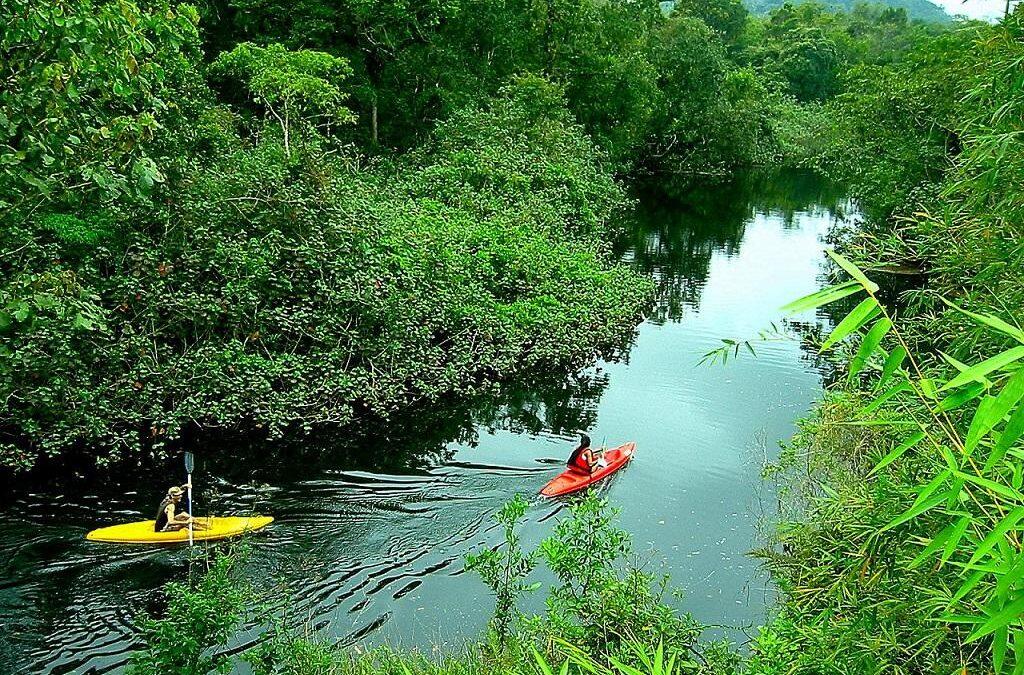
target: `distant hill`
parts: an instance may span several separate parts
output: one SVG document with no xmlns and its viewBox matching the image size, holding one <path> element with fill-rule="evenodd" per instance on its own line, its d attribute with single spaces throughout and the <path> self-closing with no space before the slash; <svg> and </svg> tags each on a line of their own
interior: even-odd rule
<svg viewBox="0 0 1024 675">
<path fill-rule="evenodd" d="M 905 9 L 909 18 L 913 20 L 919 20 L 936 23 L 947 23 L 952 21 L 952 17 L 941 7 L 928 0 L 871 0 L 869 4 Z M 752 14 L 763 15 L 782 5 L 787 0 L 743 0 L 746 7 Z M 864 0 L 819 0 L 824 6 L 847 12 L 852 10 L 856 4 L 860 4 Z M 810 0 L 788 0 L 794 4 Z"/>
</svg>

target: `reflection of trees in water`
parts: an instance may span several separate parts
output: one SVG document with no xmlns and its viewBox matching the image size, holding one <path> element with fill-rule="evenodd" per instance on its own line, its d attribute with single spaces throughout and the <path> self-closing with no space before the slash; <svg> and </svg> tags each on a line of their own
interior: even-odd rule
<svg viewBox="0 0 1024 675">
<path fill-rule="evenodd" d="M 681 320 L 687 306 L 696 306 L 707 279 L 712 256 L 717 252 L 729 256 L 737 254 L 748 223 L 757 212 L 780 218 L 785 228 L 794 227 L 797 214 L 841 216 L 847 205 L 844 190 L 809 171 L 766 171 L 748 172 L 712 183 L 679 177 L 654 179 L 636 188 L 637 207 L 628 219 L 625 233 L 616 244 L 616 251 L 640 270 L 654 278 L 657 290 L 656 304 L 650 320 L 657 322 Z"/>
<path fill-rule="evenodd" d="M 546 378 L 547 382 L 520 384 L 507 387 L 507 391 L 485 408 L 479 408 L 476 412 L 476 422 L 489 430 L 501 429 L 519 433 L 538 434 L 544 432 L 556 435 L 569 436 L 592 427 L 596 424 L 598 403 L 609 383 L 607 373 L 589 370 L 563 377 Z"/>
<path fill-rule="evenodd" d="M 315 430 L 311 435 L 272 442 L 265 439 L 239 437 L 219 443 L 221 450 L 211 456 L 212 469 L 232 481 L 236 479 L 276 482 L 306 478 L 330 468 L 393 474 L 420 470 L 452 459 L 457 444 L 476 446 L 480 433 L 500 429 L 516 433 L 572 435 L 596 424 L 598 403 L 608 385 L 608 375 L 589 369 L 583 372 L 567 373 L 538 373 L 496 386 L 488 393 L 457 401 L 424 403 L 389 419 L 362 419 L 357 436 L 343 430 Z M 254 466 L 252 458 L 259 458 Z"/>
</svg>

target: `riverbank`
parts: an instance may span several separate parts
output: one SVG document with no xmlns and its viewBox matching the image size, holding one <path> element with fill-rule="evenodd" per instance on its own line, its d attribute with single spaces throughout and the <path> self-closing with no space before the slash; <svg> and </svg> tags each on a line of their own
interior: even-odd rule
<svg viewBox="0 0 1024 675">
<path fill-rule="evenodd" d="M 903 294 L 899 303 L 882 303 L 888 327 L 868 303 L 853 311 L 836 359 L 848 374 L 802 426 L 775 471 L 788 495 L 779 534 L 781 550 L 768 553 L 769 564 L 783 591 L 780 615 L 758 637 L 753 672 L 792 672 L 772 665 L 787 662 L 798 672 L 878 672 L 1024 672 L 1020 536 L 1022 393 L 1024 255 L 1020 246 L 1024 175 L 1021 128 L 1024 111 L 1020 78 L 1024 16 L 1020 7 L 997 25 L 972 24 L 911 51 L 908 61 L 856 79 L 847 97 L 831 106 L 838 132 L 823 165 L 853 180 L 870 216 L 857 236 L 844 241 L 844 250 L 872 277 L 873 269 L 896 265 L 925 271 L 924 284 Z M 871 300 L 861 290 L 850 305 Z M 847 271 L 837 270 L 837 281 L 851 280 Z"/>
</svg>

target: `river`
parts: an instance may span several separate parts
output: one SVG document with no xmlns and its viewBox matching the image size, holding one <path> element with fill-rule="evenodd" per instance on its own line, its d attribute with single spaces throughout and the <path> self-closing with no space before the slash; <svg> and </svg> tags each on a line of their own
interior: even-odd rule
<svg viewBox="0 0 1024 675">
<path fill-rule="evenodd" d="M 639 208 L 615 252 L 657 282 L 657 303 L 620 355 L 570 375 L 508 386 L 502 395 L 469 407 L 428 412 L 400 422 L 353 447 L 323 439 L 264 461 L 236 448 L 218 461 L 200 465 L 198 511 L 213 503 L 219 512 L 259 510 L 278 519 L 257 538 L 245 565 L 250 577 L 291 602 L 294 615 L 320 634 L 356 643 L 452 648 L 481 633 L 494 605 L 481 581 L 462 570 L 465 553 L 498 540 L 489 516 L 516 492 L 532 496 L 556 472 L 582 429 L 598 443 L 638 442 L 636 460 L 601 488 L 652 571 L 664 571 L 685 594 L 678 606 L 738 642 L 757 628 L 774 596 L 766 574 L 748 553 L 763 543 L 763 528 L 775 511 L 775 494 L 759 473 L 822 391 L 822 371 L 798 340 L 771 341 L 725 365 L 698 366 L 701 356 L 727 338 L 750 338 L 781 318 L 777 307 L 820 286 L 827 236 L 855 215 L 840 189 L 804 172 L 749 176 L 670 198 L 659 192 L 639 192 Z M 187 553 L 181 548 L 130 548 L 86 543 L 82 538 L 90 527 L 147 517 L 169 479 L 150 485 L 95 485 L 85 478 L 60 489 L 15 493 L 0 512 L 0 672 L 103 673 L 121 670 L 133 645 L 132 617 L 151 605 L 161 582 L 183 575 Z M 525 545 L 533 545 L 548 534 L 565 505 L 533 498 L 524 529 Z M 218 448 L 196 448 L 198 456 L 218 456 Z M 542 591 L 525 603 L 539 608 Z"/>
</svg>

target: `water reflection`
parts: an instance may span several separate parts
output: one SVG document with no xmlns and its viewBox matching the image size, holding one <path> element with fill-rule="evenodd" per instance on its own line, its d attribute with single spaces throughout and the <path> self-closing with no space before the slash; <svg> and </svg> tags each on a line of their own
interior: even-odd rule
<svg viewBox="0 0 1024 675">
<path fill-rule="evenodd" d="M 806 171 L 762 171 L 746 172 L 711 183 L 694 184 L 692 179 L 678 178 L 676 183 L 663 177 L 633 187 L 637 206 L 628 221 L 626 230 L 615 244 L 615 250 L 654 279 L 657 287 L 656 305 L 649 319 L 656 322 L 680 321 L 688 308 L 699 305 L 701 291 L 707 281 L 710 263 L 714 255 L 737 256 L 748 223 L 758 213 L 779 219 L 784 229 L 795 228 L 797 214 L 843 221 L 850 204 L 844 191 L 839 185 Z"/>
</svg>

